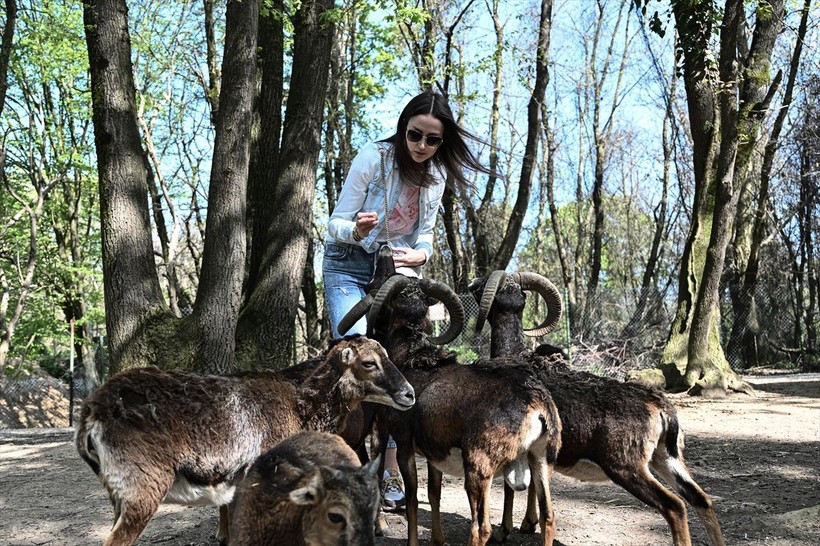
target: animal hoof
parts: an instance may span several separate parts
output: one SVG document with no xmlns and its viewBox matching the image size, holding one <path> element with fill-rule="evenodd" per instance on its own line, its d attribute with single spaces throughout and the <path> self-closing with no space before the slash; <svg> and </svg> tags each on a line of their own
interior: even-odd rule
<svg viewBox="0 0 820 546">
<path fill-rule="evenodd" d="M 509 534 L 503 527 L 498 527 L 494 529 L 494 530 L 490 538 L 489 542 L 497 544 L 500 543 L 505 543 Z"/>
<path fill-rule="evenodd" d="M 535 533 L 536 529 L 536 524 L 528 521 L 523 521 L 520 527 L 520 532 L 524 534 L 531 534 Z"/>
</svg>

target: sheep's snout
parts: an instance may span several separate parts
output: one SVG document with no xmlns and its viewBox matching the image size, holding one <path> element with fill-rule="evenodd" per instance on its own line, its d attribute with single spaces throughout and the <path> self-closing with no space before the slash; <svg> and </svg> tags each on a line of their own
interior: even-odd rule
<svg viewBox="0 0 820 546">
<path fill-rule="evenodd" d="M 412 386 L 408 384 L 408 388 L 396 393 L 393 397 L 393 408 L 403 411 L 409 410 L 415 403 L 416 399 L 414 390 Z"/>
</svg>

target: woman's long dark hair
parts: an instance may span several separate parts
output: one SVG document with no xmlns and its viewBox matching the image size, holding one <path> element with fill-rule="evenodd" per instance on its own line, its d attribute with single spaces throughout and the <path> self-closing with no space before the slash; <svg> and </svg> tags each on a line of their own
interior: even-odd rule
<svg viewBox="0 0 820 546">
<path fill-rule="evenodd" d="M 430 161 L 444 169 L 449 184 L 453 184 L 462 189 L 469 187 L 470 183 L 464 176 L 463 167 L 488 174 L 493 174 L 491 170 L 482 165 L 466 144 L 465 139 L 478 140 L 475 136 L 458 125 L 444 96 L 432 91 L 425 91 L 410 100 L 403 110 L 398 120 L 396 132 L 384 140 L 394 145 L 395 155 L 402 181 L 408 184 L 421 187 L 430 185 L 432 181 L 426 175 Z M 406 137 L 408 122 L 413 116 L 430 114 L 443 124 L 443 141 L 432 158 L 423 164 L 414 161 L 407 146 Z"/>
</svg>

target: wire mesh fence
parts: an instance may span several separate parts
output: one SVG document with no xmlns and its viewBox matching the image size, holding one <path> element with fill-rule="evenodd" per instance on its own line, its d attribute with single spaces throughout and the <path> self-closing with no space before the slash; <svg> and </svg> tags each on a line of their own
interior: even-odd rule
<svg viewBox="0 0 820 546">
<path fill-rule="evenodd" d="M 677 309 L 677 299 L 663 298 L 657 293 L 645 293 L 635 290 L 607 288 L 581 301 L 571 302 L 566 292 L 564 296 L 564 314 L 558 327 L 546 336 L 528 338 L 530 349 L 547 342 L 569 351 L 573 368 L 622 379 L 628 371 L 655 367 L 662 362 L 663 352 Z M 762 366 L 776 366 L 798 370 L 817 366 L 816 330 L 820 329 L 820 315 L 816 309 L 806 308 L 807 297 L 804 301 L 788 285 L 760 287 L 756 290 L 727 287 L 721 292 L 719 315 L 720 338 L 725 357 L 733 370 L 740 371 Z M 464 305 L 467 318 L 464 332 L 449 346 L 467 356 L 489 356 L 490 331 L 487 325 L 480 334 L 473 331 L 479 305 L 471 295 L 462 295 L 461 300 Z M 535 326 L 546 313 L 536 298 L 530 297 L 524 315 L 525 327 Z"/>
</svg>

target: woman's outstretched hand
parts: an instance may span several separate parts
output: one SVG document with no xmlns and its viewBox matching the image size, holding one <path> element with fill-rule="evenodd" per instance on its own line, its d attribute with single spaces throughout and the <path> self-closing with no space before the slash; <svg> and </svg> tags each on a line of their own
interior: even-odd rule
<svg viewBox="0 0 820 546">
<path fill-rule="evenodd" d="M 393 256 L 395 267 L 413 267 L 423 265 L 427 259 L 426 253 L 421 250 L 417 250 L 409 247 L 395 247 L 393 250 Z"/>
</svg>

